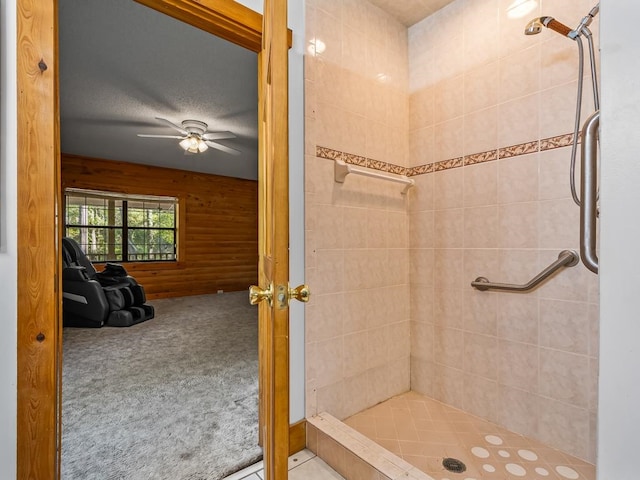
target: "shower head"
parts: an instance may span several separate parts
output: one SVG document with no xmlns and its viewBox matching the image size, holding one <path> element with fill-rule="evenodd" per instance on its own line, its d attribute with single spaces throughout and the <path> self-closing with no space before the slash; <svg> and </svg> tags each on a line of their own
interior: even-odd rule
<svg viewBox="0 0 640 480">
<path fill-rule="evenodd" d="M 534 19 L 528 23 L 524 31 L 525 35 L 532 35 L 540 33 L 543 27 L 548 28 L 564 36 L 572 38 L 572 29 L 551 17 L 549 16 L 545 16 Z"/>
</svg>

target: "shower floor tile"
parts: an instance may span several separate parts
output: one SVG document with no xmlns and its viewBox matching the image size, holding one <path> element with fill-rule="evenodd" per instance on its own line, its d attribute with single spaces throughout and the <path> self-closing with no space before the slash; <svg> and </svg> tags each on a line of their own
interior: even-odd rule
<svg viewBox="0 0 640 480">
<path fill-rule="evenodd" d="M 549 447 L 537 441 L 509 431 L 501 427 L 425 396 L 412 392 L 407 392 L 357 414 L 343 422 L 437 480 L 589 480 L 596 480 L 595 467 L 591 464 Z M 459 473 L 446 470 L 443 465 L 443 458 L 452 458 L 462 461 L 466 467 L 465 472 Z"/>
</svg>

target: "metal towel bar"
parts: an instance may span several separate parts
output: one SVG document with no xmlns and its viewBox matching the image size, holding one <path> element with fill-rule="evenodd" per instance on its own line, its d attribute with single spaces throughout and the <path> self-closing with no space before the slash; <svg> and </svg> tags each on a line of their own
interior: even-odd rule
<svg viewBox="0 0 640 480">
<path fill-rule="evenodd" d="M 349 174 L 356 174 L 364 176 L 386 180 L 398 183 L 404 184 L 405 186 L 401 193 L 406 194 L 409 189 L 415 185 L 415 180 L 411 179 L 404 175 L 389 174 L 378 172 L 374 170 L 369 170 L 345 163 L 343 160 L 335 159 L 334 176 L 335 181 L 339 183 L 344 183 L 345 177 Z"/>
<path fill-rule="evenodd" d="M 471 282 L 471 286 L 479 290 L 484 291 L 491 289 L 508 291 L 523 292 L 531 290 L 537 286 L 553 274 L 562 267 L 571 267 L 579 263 L 580 258 L 576 252 L 569 250 L 563 250 L 559 255 L 557 260 L 546 268 L 527 283 L 522 285 L 514 284 L 493 283 L 484 277 L 478 277 L 475 281 Z"/>
</svg>

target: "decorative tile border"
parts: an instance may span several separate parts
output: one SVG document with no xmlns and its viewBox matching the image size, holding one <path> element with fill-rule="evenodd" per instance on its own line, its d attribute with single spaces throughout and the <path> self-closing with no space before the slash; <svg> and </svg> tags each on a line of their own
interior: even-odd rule
<svg viewBox="0 0 640 480">
<path fill-rule="evenodd" d="M 497 160 L 498 156 L 498 151 L 496 150 L 489 151 L 468 155 L 464 157 L 464 166 L 471 165 Z"/>
<path fill-rule="evenodd" d="M 574 134 L 570 133 L 547 138 L 487 151 L 413 167 L 405 167 L 348 153 L 342 152 L 322 146 L 316 146 L 316 157 L 334 160 L 340 159 L 347 163 L 385 172 L 408 176 L 415 176 L 498 160 L 569 146 L 572 144 Z"/>
<path fill-rule="evenodd" d="M 573 141 L 573 133 L 552 137 L 540 140 L 540 151 L 544 151 L 548 150 L 562 147 L 571 146 Z M 580 138 L 578 138 L 578 142 L 580 142 Z"/>
<path fill-rule="evenodd" d="M 360 166 L 367 166 L 368 162 L 368 159 L 364 157 L 352 154 L 344 153 L 343 155 L 343 159 L 346 163 L 355 165 Z"/>
<path fill-rule="evenodd" d="M 534 142 L 529 142 L 510 146 L 498 149 L 498 158 L 502 159 L 538 152 L 539 150 L 539 141 L 532 141 Z"/>
<path fill-rule="evenodd" d="M 462 156 L 457 158 L 436 162 L 434 164 L 434 171 L 439 171 L 451 169 L 461 167 L 463 166 L 463 160 Z"/>
</svg>

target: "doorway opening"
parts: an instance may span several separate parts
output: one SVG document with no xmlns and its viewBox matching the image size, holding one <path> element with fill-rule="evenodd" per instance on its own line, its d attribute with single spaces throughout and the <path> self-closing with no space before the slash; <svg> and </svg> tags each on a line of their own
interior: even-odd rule
<svg viewBox="0 0 640 480">
<path fill-rule="evenodd" d="M 90 478 L 92 472 L 110 472 L 124 478 L 187 477 L 221 478 L 260 459 L 262 453 L 258 443 L 258 310 L 247 303 L 246 288 L 257 281 L 257 158 L 258 154 L 257 97 L 257 54 L 130 0 L 111 2 L 63 0 L 59 2 L 61 157 L 61 194 L 73 189 L 85 192 L 81 225 L 66 226 L 63 237 L 75 235 L 99 271 L 107 261 L 125 261 L 124 266 L 146 290 L 148 302 L 156 308 L 155 319 L 125 328 L 115 328 L 107 318 L 104 328 L 63 328 L 61 478 Z M 132 207 L 156 195 L 177 198 L 175 257 L 157 258 L 154 241 L 137 241 L 140 234 L 162 238 L 154 212 Z M 193 154 L 182 149 L 177 128 L 190 118 L 205 121 L 212 136 L 206 151 Z M 66 225 L 75 209 L 63 201 Z M 69 287 L 63 267 L 63 296 Z M 116 194 L 130 199 L 117 203 Z M 128 243 L 128 251 L 117 254 Z"/>
</svg>

